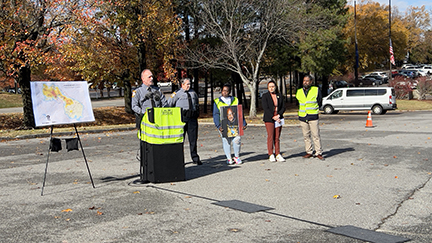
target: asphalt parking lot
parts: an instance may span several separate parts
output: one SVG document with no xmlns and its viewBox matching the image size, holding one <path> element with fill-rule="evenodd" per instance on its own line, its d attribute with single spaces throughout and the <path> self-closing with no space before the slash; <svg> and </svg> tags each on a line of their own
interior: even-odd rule
<svg viewBox="0 0 432 243">
<path fill-rule="evenodd" d="M 380 242 L 393 242 L 409 240 L 413 242 L 432 242 L 432 174 L 432 139 L 431 112 L 394 112 L 372 117 L 374 128 L 365 128 L 367 112 L 347 113 L 321 116 L 321 133 L 325 160 L 303 159 L 304 147 L 300 126 L 285 126 L 282 132 L 282 152 L 287 162 L 269 162 L 266 153 L 266 134 L 263 126 L 249 126 L 242 140 L 241 157 L 245 163 L 240 166 L 226 166 L 221 142 L 213 125 L 201 123 L 199 132 L 198 151 L 204 164 L 198 167 L 190 162 L 188 143 L 185 143 L 186 181 L 138 185 L 131 183 L 139 178 L 139 163 L 136 158 L 138 145 L 135 131 L 91 133 L 79 132 L 95 187 L 92 187 L 82 151 L 61 151 L 48 154 L 48 137 L 5 141 L 0 143 L 1 220 L 0 227 L 0 242 L 363 242 L 368 236 L 378 233 Z M 341 229 L 349 225 L 366 234 L 361 239 L 329 232 L 333 229 Z M 217 204 L 234 201 L 240 204 L 240 209 L 252 205 L 264 207 L 256 212 L 246 212 Z M 47 159 L 48 167 L 44 195 L 40 196 Z"/>
</svg>

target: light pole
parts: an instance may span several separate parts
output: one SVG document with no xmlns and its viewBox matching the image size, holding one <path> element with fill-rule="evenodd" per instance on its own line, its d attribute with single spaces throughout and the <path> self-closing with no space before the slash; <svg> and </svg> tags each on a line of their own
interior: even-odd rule
<svg viewBox="0 0 432 243">
<path fill-rule="evenodd" d="M 357 39 L 356 22 L 356 1 L 354 0 L 354 18 L 355 36 L 355 83 L 357 86 L 358 82 L 358 73 L 359 61 L 358 44 Z"/>
</svg>

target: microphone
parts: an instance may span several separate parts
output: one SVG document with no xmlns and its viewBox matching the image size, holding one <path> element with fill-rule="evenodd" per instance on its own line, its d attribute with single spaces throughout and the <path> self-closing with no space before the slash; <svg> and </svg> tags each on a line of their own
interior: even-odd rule
<svg viewBox="0 0 432 243">
<path fill-rule="evenodd" d="M 154 94 L 154 100 L 156 101 L 160 101 L 161 97 L 159 92 L 152 93 Z"/>
<path fill-rule="evenodd" d="M 151 90 L 147 92 L 145 96 L 146 101 L 148 99 L 152 99 L 154 95 L 152 91 L 151 93 Z"/>
</svg>

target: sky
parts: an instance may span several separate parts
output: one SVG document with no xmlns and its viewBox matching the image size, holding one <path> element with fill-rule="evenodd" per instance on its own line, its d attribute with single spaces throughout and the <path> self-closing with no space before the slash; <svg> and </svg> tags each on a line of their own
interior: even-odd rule
<svg viewBox="0 0 432 243">
<path fill-rule="evenodd" d="M 426 10 L 432 11 L 432 0 L 391 0 L 392 10 L 395 6 L 396 7 L 398 8 L 399 12 L 403 14 L 408 7 L 411 6 L 420 7 L 425 4 Z M 378 2 L 378 3 L 387 5 L 389 4 L 389 0 L 371 0 L 374 2 Z M 355 0 L 347 0 L 348 4 L 353 4 Z M 359 1 L 361 0 L 357 0 L 357 3 L 361 2 Z"/>
</svg>

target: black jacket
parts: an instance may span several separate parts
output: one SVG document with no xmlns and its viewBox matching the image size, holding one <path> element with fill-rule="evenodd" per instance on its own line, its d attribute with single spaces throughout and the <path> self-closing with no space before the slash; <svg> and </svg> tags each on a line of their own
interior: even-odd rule
<svg viewBox="0 0 432 243">
<path fill-rule="evenodd" d="M 264 110 L 263 121 L 266 122 L 274 122 L 274 120 L 272 119 L 274 112 L 275 109 L 273 100 L 270 93 L 268 92 L 267 92 L 262 95 L 262 106 Z M 285 100 L 283 96 L 279 93 L 276 94 L 277 98 L 277 112 L 279 115 L 281 120 L 283 118 L 283 114 L 285 110 Z"/>
</svg>

